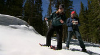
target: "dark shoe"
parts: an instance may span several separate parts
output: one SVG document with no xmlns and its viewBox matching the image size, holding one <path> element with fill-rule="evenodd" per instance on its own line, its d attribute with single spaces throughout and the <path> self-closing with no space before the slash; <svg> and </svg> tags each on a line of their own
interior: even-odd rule
<svg viewBox="0 0 100 55">
<path fill-rule="evenodd" d="M 82 49 L 82 52 L 87 52 L 87 50 L 86 49 Z"/>
<path fill-rule="evenodd" d="M 40 46 L 44 46 L 49 47 L 51 45 L 41 44 L 39 43 Z"/>
</svg>

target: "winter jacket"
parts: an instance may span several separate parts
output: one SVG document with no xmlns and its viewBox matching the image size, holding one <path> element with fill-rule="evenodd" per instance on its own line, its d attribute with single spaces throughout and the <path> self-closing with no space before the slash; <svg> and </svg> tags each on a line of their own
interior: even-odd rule
<svg viewBox="0 0 100 55">
<path fill-rule="evenodd" d="M 70 18 L 67 19 L 67 21 L 68 31 L 73 31 L 74 30 L 79 31 L 78 25 L 79 27 L 80 25 L 80 23 L 78 18 L 74 17 L 74 19 Z M 77 25 L 73 25 L 72 20 L 77 21 L 78 21 L 78 24 Z"/>
<path fill-rule="evenodd" d="M 66 20 L 65 21 L 66 17 L 64 13 L 62 14 L 58 14 L 55 12 L 53 12 L 48 18 L 48 20 L 52 20 L 52 25 L 55 26 L 59 26 L 65 24 L 64 23 L 62 24 L 60 21 L 61 18 L 65 23 Z"/>
</svg>

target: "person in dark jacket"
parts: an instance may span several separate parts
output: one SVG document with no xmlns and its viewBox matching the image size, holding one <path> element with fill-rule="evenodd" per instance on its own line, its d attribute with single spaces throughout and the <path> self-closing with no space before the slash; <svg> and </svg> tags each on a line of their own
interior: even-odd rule
<svg viewBox="0 0 100 55">
<path fill-rule="evenodd" d="M 72 35 L 75 34 L 79 42 L 80 46 L 82 49 L 82 51 L 86 52 L 84 51 L 86 51 L 85 46 L 82 40 L 81 35 L 79 31 L 78 25 L 79 27 L 80 25 L 79 19 L 75 17 L 76 12 L 74 11 L 72 11 L 71 14 L 71 18 L 68 18 L 67 21 L 68 31 L 68 35 L 66 43 L 66 49 L 69 49 L 69 46 Z"/>
<path fill-rule="evenodd" d="M 64 5 L 62 3 L 60 6 L 59 4 L 59 8 L 58 11 L 54 12 L 50 15 L 50 17 L 44 19 L 47 21 L 52 20 L 52 24 L 47 33 L 46 40 L 46 44 L 42 45 L 43 46 L 51 46 L 51 37 L 53 34 L 55 30 L 57 34 L 57 47 L 55 47 L 55 50 L 61 50 L 62 48 L 62 25 L 64 24 L 66 17 L 65 16 L 64 9 Z"/>
</svg>

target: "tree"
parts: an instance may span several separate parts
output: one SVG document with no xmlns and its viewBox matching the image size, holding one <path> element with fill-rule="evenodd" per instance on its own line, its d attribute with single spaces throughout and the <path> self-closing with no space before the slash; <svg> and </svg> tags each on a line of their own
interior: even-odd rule
<svg viewBox="0 0 100 55">
<path fill-rule="evenodd" d="M 49 0 L 50 4 L 49 2 L 48 12 L 47 10 L 47 16 L 51 16 L 50 15 L 52 12 L 52 0 Z M 50 28 L 51 24 L 51 21 L 48 21 L 48 25 Z"/>
<path fill-rule="evenodd" d="M 40 0 L 27 0 L 27 1 L 24 8 L 25 10 L 24 14 L 25 12 L 25 16 L 24 20 L 26 20 L 30 25 L 34 27 L 37 32 L 42 35 L 45 35 L 44 32 L 45 34 L 45 30 L 43 29 L 46 29 L 46 24 L 42 21 L 42 10 L 41 5 L 42 7 L 42 1 Z M 45 26 L 45 27 L 44 27 L 44 26 Z"/>
<path fill-rule="evenodd" d="M 100 28 L 100 27 L 99 23 L 100 25 L 99 19 L 100 21 L 100 16 L 99 18 L 100 12 L 99 14 L 100 10 L 100 4 L 99 6 L 100 2 L 97 0 L 88 0 L 88 9 L 84 7 L 83 3 L 81 1 L 81 8 L 79 16 L 81 24 L 80 29 L 81 35 L 82 33 L 82 38 L 87 41 L 91 42 L 98 43 L 100 38 L 99 39 L 100 34 L 100 30 L 99 32 Z"/>
<path fill-rule="evenodd" d="M 100 10 L 100 5 L 98 4 L 100 4 L 98 0 L 92 0 L 90 1 L 91 3 L 91 7 L 92 19 L 93 19 L 92 22 L 93 25 L 92 26 L 93 29 L 91 29 L 95 31 L 93 32 L 92 33 L 93 37 L 92 41 L 95 42 L 99 42 L 99 38 L 100 34 L 99 36 L 100 30 L 99 32 L 100 25 L 98 24 L 100 24 L 99 20 L 100 18 L 98 17 L 100 13 L 99 14 Z"/>
<path fill-rule="evenodd" d="M 88 37 L 88 34 L 87 36 L 88 32 L 88 27 L 87 29 L 88 20 L 86 16 L 86 12 L 88 11 L 86 11 L 84 6 L 82 2 L 81 3 L 81 7 L 79 15 L 79 19 L 81 24 L 80 29 L 81 34 L 83 39 L 86 40 L 86 37 Z"/>
<path fill-rule="evenodd" d="M 23 0 L 0 0 L 0 5 L 1 9 L 0 7 L 0 11 L 2 14 L 6 14 L 14 16 L 22 16 L 22 10 Z"/>
<path fill-rule="evenodd" d="M 4 7 L 5 3 L 4 0 L 0 0 L 0 5 L 1 9 L 0 7 L 0 12 L 2 15 L 4 11 Z"/>
</svg>

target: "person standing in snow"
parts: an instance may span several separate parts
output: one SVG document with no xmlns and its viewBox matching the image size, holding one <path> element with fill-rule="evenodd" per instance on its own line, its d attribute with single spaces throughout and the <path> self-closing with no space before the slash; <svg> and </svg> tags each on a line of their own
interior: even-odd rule
<svg viewBox="0 0 100 55">
<path fill-rule="evenodd" d="M 52 24 L 47 33 L 46 40 L 46 44 L 42 45 L 43 46 L 50 46 L 51 48 L 51 37 L 53 34 L 55 30 L 57 34 L 57 47 L 52 48 L 56 50 L 61 50 L 62 48 L 62 25 L 64 24 L 66 17 L 65 16 L 64 9 L 64 5 L 62 3 L 60 6 L 59 4 L 59 8 L 58 11 L 54 12 L 47 18 L 44 19 L 47 21 L 52 20 Z"/>
<path fill-rule="evenodd" d="M 85 52 L 86 51 L 85 46 L 82 40 L 81 35 L 79 31 L 78 25 L 79 27 L 80 25 L 79 19 L 75 17 L 76 13 L 77 12 L 73 11 L 71 13 L 71 18 L 68 18 L 66 22 L 67 22 L 68 30 L 68 35 L 66 43 L 66 49 L 70 50 L 69 49 L 69 46 L 72 35 L 75 34 L 79 42 L 80 46 L 81 47 L 83 52 Z"/>
</svg>

